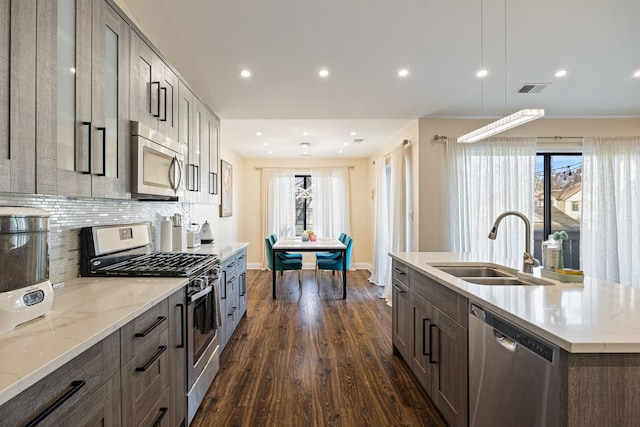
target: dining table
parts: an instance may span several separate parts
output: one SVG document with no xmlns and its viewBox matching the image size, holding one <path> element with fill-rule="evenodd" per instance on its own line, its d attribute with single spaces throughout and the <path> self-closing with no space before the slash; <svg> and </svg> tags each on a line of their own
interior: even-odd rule
<svg viewBox="0 0 640 427">
<path fill-rule="evenodd" d="M 337 239 L 321 238 L 317 238 L 316 241 L 302 241 L 301 238 L 281 237 L 272 247 L 272 265 L 275 266 L 277 253 L 290 252 L 340 252 L 342 256 L 343 286 L 343 299 L 346 299 L 347 291 L 346 245 Z M 272 293 L 273 299 L 276 299 L 276 270 L 272 268 Z"/>
</svg>

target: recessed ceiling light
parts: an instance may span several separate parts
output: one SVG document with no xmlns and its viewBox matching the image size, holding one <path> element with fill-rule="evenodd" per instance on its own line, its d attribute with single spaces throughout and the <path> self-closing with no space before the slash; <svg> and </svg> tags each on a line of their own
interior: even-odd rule
<svg viewBox="0 0 640 427">
<path fill-rule="evenodd" d="M 272 154 L 272 151 L 270 150 L 269 149 L 268 154 Z"/>
<path fill-rule="evenodd" d="M 567 72 L 567 70 L 563 69 L 559 70 L 555 73 L 555 75 L 558 79 L 559 78 L 566 76 Z"/>
<path fill-rule="evenodd" d="M 486 77 L 488 74 L 488 70 L 484 69 L 480 69 L 476 74 L 477 77 L 482 78 Z"/>
<path fill-rule="evenodd" d="M 250 78 L 251 76 L 251 72 L 249 70 L 245 69 L 243 69 L 240 73 L 240 75 L 244 78 Z"/>
<path fill-rule="evenodd" d="M 267 146 L 268 146 L 268 143 L 266 142 L 262 145 Z"/>
<path fill-rule="evenodd" d="M 355 131 L 351 131 L 350 134 L 351 135 L 353 136 L 357 134 L 356 133 Z"/>
<path fill-rule="evenodd" d="M 319 74 L 320 77 L 324 78 L 328 77 L 329 73 L 330 72 L 326 69 L 321 69 L 318 74 Z"/>
<path fill-rule="evenodd" d="M 636 77 L 640 77 L 640 70 L 639 70 L 635 72 L 633 76 Z"/>
<path fill-rule="evenodd" d="M 409 72 L 408 69 L 403 68 L 398 71 L 398 76 L 400 77 L 404 77 L 408 76 Z"/>
<path fill-rule="evenodd" d="M 262 132 L 258 131 L 254 134 L 256 134 L 256 136 L 262 136 Z"/>
<path fill-rule="evenodd" d="M 343 153 L 343 150 L 339 150 L 338 153 L 341 154 Z"/>
<path fill-rule="evenodd" d="M 348 142 L 344 142 L 344 145 L 347 146 L 350 144 Z"/>
<path fill-rule="evenodd" d="M 302 136 L 303 135 L 304 136 L 308 136 L 308 132 L 303 132 Z"/>
</svg>

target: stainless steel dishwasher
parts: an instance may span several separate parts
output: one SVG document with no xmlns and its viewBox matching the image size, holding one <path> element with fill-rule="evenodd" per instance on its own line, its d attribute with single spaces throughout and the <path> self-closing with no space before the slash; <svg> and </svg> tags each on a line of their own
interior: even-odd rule
<svg viewBox="0 0 640 427">
<path fill-rule="evenodd" d="M 559 348 L 553 345 L 491 312 L 475 304 L 471 304 L 469 320 L 469 423 L 470 427 L 555 426 L 560 425 L 559 402 Z"/>
</svg>

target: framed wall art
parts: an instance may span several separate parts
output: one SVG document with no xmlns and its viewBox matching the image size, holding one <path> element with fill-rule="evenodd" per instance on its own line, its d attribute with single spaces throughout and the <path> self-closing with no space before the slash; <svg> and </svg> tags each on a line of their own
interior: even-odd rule
<svg viewBox="0 0 640 427">
<path fill-rule="evenodd" d="M 228 217 L 232 216 L 233 189 L 232 170 L 232 165 L 225 161 L 221 159 L 221 194 L 220 217 Z"/>
</svg>

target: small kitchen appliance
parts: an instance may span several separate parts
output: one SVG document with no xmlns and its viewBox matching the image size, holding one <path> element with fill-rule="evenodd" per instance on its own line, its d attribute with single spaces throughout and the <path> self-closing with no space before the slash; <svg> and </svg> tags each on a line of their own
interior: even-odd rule
<svg viewBox="0 0 640 427">
<path fill-rule="evenodd" d="M 205 221 L 201 228 L 201 242 L 205 244 L 209 243 L 213 243 L 214 238 L 212 229 L 208 221 Z"/>
<path fill-rule="evenodd" d="M 53 302 L 53 292 L 49 276 L 48 233 L 48 212 L 35 208 L 6 206 L 0 208 L 0 333 L 11 331 L 21 324 L 49 313 Z"/>
<path fill-rule="evenodd" d="M 193 248 L 200 247 L 201 241 L 200 227 L 196 224 L 192 224 L 192 229 L 188 230 L 186 235 L 187 237 L 187 248 Z"/>
</svg>

